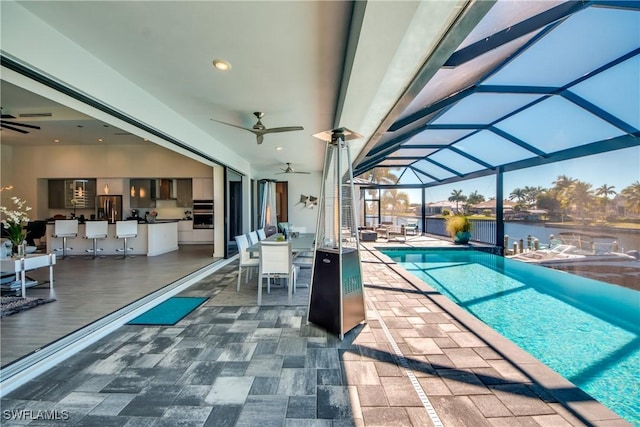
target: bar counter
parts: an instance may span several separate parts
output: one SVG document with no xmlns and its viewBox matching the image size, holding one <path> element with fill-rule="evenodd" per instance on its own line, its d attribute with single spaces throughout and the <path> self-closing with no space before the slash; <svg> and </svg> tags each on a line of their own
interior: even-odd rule
<svg viewBox="0 0 640 427">
<path fill-rule="evenodd" d="M 138 255 L 155 256 L 178 250 L 178 220 L 159 220 L 154 223 L 138 222 L 137 238 L 127 238 L 127 246 L 133 250 L 128 250 L 128 255 Z M 106 239 L 97 239 L 97 247 L 102 249 L 97 255 L 123 255 L 123 251 L 117 251 L 124 248 L 124 240 L 116 237 L 116 224 L 111 222 L 108 226 L 108 234 Z M 92 255 L 86 250 L 93 250 L 93 239 L 84 239 L 85 225 L 79 224 L 77 238 L 67 238 L 67 256 L 77 256 Z M 47 243 L 47 253 L 53 253 L 57 249 L 61 252 L 63 238 L 54 238 L 54 223 L 50 221 L 47 225 L 46 239 Z"/>
</svg>

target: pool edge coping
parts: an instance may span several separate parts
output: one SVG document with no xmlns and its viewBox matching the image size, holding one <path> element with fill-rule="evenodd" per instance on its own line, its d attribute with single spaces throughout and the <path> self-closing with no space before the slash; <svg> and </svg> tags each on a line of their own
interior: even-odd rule
<svg viewBox="0 0 640 427">
<path fill-rule="evenodd" d="M 451 300 L 403 268 L 373 245 L 362 246 L 368 251 L 385 263 L 386 267 L 393 271 L 419 290 L 425 292 L 424 296 L 439 306 L 470 331 L 517 368 L 533 382 L 540 385 L 567 410 L 582 421 L 594 425 L 601 425 L 611 423 L 618 425 L 633 425 L 614 412 L 516 344 L 482 321 L 466 311 Z M 417 247 L 395 246 L 383 246 L 382 250 L 391 249 L 404 250 L 421 249 Z M 452 250 L 475 250 L 471 247 L 462 247 L 454 249 L 450 246 L 445 246 L 441 249 Z M 439 249 L 441 248 L 429 245 L 429 249 Z M 551 405 L 555 402 L 544 402 Z"/>
</svg>

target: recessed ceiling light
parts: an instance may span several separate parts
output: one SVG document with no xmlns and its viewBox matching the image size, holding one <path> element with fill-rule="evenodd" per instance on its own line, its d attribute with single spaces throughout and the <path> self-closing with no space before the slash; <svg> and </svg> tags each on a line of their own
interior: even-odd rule
<svg viewBox="0 0 640 427">
<path fill-rule="evenodd" d="M 284 150 L 283 149 L 283 147 L 279 146 L 274 148 L 278 151 Z"/>
<path fill-rule="evenodd" d="M 231 69 L 231 65 L 228 61 L 220 59 L 216 59 L 212 61 L 215 68 L 221 71 L 227 71 Z"/>
<path fill-rule="evenodd" d="M 103 142 L 103 139 L 102 138 L 98 138 L 97 141 L 99 142 Z"/>
<path fill-rule="evenodd" d="M 59 141 L 59 139 L 54 139 L 53 141 L 54 143 L 58 143 Z"/>
</svg>

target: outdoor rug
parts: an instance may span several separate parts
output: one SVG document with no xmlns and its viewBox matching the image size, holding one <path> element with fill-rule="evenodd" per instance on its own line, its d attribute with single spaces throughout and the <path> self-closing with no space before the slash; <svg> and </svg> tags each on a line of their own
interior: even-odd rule
<svg viewBox="0 0 640 427">
<path fill-rule="evenodd" d="M 37 306 L 52 302 L 57 300 L 52 298 L 48 299 L 29 297 L 24 298 L 18 297 L 0 297 L 0 318 L 3 318 L 24 311 L 28 310 Z"/>
<path fill-rule="evenodd" d="M 172 297 L 130 321 L 128 324 L 133 325 L 174 325 L 188 314 L 206 301 L 208 297 Z"/>
</svg>

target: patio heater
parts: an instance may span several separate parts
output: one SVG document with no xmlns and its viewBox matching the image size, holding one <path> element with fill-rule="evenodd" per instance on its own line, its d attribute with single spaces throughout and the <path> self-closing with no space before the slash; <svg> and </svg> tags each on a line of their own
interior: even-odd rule
<svg viewBox="0 0 640 427">
<path fill-rule="evenodd" d="M 349 148 L 346 142 L 363 136 L 344 128 L 339 128 L 313 135 L 326 142 L 326 147 L 321 190 L 320 194 L 313 267 L 307 321 L 322 327 L 343 339 L 345 334 L 366 319 L 360 260 L 358 227 L 352 165 Z"/>
</svg>

